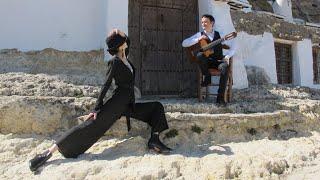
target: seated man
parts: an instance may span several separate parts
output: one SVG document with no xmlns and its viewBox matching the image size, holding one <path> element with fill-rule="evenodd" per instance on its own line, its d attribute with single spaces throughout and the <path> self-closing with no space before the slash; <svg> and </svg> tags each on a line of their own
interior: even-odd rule
<svg viewBox="0 0 320 180">
<path fill-rule="evenodd" d="M 197 54 L 198 64 L 203 75 L 205 75 L 204 81 L 201 82 L 201 86 L 204 87 L 211 83 L 211 76 L 208 70 L 210 68 L 218 68 L 221 72 L 218 92 L 217 101 L 218 104 L 226 104 L 224 97 L 228 79 L 228 63 L 229 59 L 233 56 L 235 51 L 233 45 L 226 56 L 223 56 L 222 44 L 219 44 L 213 47 L 214 53 L 207 58 L 202 51 Z M 206 14 L 204 14 L 201 19 L 201 22 L 203 30 L 202 32 L 199 32 L 192 36 L 184 40 L 182 44 L 183 47 L 189 47 L 193 45 L 198 43 L 201 39 L 208 39 L 212 42 L 221 38 L 219 32 L 214 31 L 214 26 L 215 20 L 213 16 Z"/>
</svg>

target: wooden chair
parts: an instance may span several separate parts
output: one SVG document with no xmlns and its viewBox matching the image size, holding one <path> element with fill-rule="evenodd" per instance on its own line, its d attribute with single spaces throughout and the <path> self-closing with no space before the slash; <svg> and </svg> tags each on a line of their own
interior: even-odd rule
<svg viewBox="0 0 320 180">
<path fill-rule="evenodd" d="M 198 90 L 198 97 L 199 101 L 202 101 L 211 95 L 217 95 L 217 93 L 211 93 L 209 92 L 209 88 L 215 86 L 219 87 L 219 81 L 214 83 L 210 83 L 207 87 L 201 87 L 201 83 L 203 78 L 200 68 L 199 69 Z M 229 67 L 228 76 L 228 80 L 226 89 L 224 97 L 225 98 L 225 102 L 231 102 L 232 94 L 233 76 L 232 77 L 233 71 L 232 73 L 233 67 L 233 59 L 232 56 L 229 60 L 229 64 L 228 69 Z M 220 76 L 220 70 L 216 68 L 209 68 L 209 72 L 211 76 Z M 226 45 L 223 45 L 223 49 L 230 49 L 230 47 Z"/>
</svg>

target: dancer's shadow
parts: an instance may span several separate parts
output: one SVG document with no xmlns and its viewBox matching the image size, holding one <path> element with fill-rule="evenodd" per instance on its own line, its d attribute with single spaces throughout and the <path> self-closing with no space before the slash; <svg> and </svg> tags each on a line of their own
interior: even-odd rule
<svg viewBox="0 0 320 180">
<path fill-rule="evenodd" d="M 185 147 L 183 146 L 179 147 L 171 154 L 182 155 L 185 157 L 194 157 L 201 158 L 208 155 L 215 155 L 213 154 L 220 155 L 232 155 L 234 154 L 232 150 L 229 146 L 216 144 L 212 143 L 205 143 L 207 144 L 203 144 Z"/>
<path fill-rule="evenodd" d="M 101 153 L 96 153 L 88 152 L 78 156 L 77 158 L 71 158 L 55 159 L 51 161 L 48 161 L 45 166 L 52 164 L 57 165 L 70 162 L 76 162 L 84 160 L 86 161 L 105 160 L 111 161 L 114 160 L 118 159 L 122 157 L 133 157 L 142 156 L 149 153 L 145 143 L 147 143 L 145 139 L 139 136 L 137 137 L 131 137 L 127 139 L 122 140 L 114 145 L 110 147 L 106 147 Z"/>
<path fill-rule="evenodd" d="M 91 152 L 82 154 L 77 158 L 56 159 L 51 161 L 48 161 L 45 166 L 52 165 L 58 165 L 66 163 L 75 162 L 86 160 L 84 161 L 106 160 L 111 161 L 116 160 L 120 158 L 127 157 L 141 157 L 147 154 L 153 154 L 157 155 L 158 154 L 152 151 L 149 151 L 146 145 L 148 140 L 143 138 L 139 136 L 137 137 L 133 137 L 123 140 L 111 147 L 106 147 L 106 149 L 101 152 L 96 154 Z M 232 155 L 234 154 L 232 150 L 229 146 L 221 145 L 206 144 L 201 146 L 202 150 L 191 149 L 185 152 L 183 147 L 177 147 L 168 155 L 181 155 L 187 157 L 198 157 L 200 158 L 204 156 L 212 154 L 223 155 Z M 200 146 L 194 146 L 194 148 L 199 147 Z M 193 153 L 192 150 L 196 150 Z"/>
</svg>

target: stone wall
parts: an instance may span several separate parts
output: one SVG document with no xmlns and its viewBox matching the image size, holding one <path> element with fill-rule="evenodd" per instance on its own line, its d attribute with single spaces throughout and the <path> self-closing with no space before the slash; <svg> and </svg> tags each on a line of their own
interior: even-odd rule
<svg viewBox="0 0 320 180">
<path fill-rule="evenodd" d="M 241 31 L 247 32 L 248 34 L 255 35 L 263 34 L 264 32 L 268 32 L 272 33 L 275 38 L 296 41 L 300 41 L 303 39 L 311 39 L 313 43 L 320 43 L 320 28 L 315 28 L 298 25 L 286 22 L 270 15 L 265 14 L 261 14 L 254 12 L 250 13 L 246 13 L 239 11 L 235 11 L 231 10 L 231 16 L 236 30 L 240 32 Z"/>
<path fill-rule="evenodd" d="M 292 0 L 292 9 L 293 17 L 296 18 L 302 19 L 308 22 L 316 23 L 320 23 L 320 1 L 318 0 Z"/>
<path fill-rule="evenodd" d="M 253 10 L 262 11 L 273 12 L 273 8 L 272 7 L 267 1 L 268 0 L 248 0 L 248 1 L 252 7 Z"/>
<path fill-rule="evenodd" d="M 74 83 L 75 84 L 82 84 L 91 85 L 102 84 L 104 79 L 105 68 L 106 68 L 104 60 L 103 50 L 95 50 L 86 52 L 66 51 L 61 51 L 49 48 L 40 51 L 36 51 L 22 52 L 15 49 L 4 49 L 0 51 L 0 73 L 18 72 L 22 72 L 30 74 L 37 74 L 41 73 L 51 75 L 56 75 L 65 81 Z"/>
</svg>

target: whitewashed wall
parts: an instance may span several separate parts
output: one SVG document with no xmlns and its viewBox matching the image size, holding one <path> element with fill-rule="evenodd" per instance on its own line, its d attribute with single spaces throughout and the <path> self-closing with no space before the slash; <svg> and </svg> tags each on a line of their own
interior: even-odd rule
<svg viewBox="0 0 320 180">
<path fill-rule="evenodd" d="M 21 0 L 0 0 L 0 49 L 13 48 L 17 48 L 22 51 L 37 50 L 41 50 L 45 48 L 53 48 L 61 50 L 70 50 L 83 51 L 95 49 L 100 49 L 104 47 L 104 41 L 106 29 L 106 4 L 112 2 L 109 0 L 107 1 L 101 0 Z"/>
<path fill-rule="evenodd" d="M 275 13 L 280 15 L 285 16 L 285 20 L 290 21 L 288 22 L 293 22 L 292 9 L 292 4 L 291 0 L 277 0 L 272 3 L 272 6 Z"/>
<path fill-rule="evenodd" d="M 294 70 L 295 76 L 293 76 L 297 78 L 296 84 L 295 85 L 305 86 L 309 87 L 313 87 L 313 62 L 312 49 L 312 45 L 311 40 L 307 40 L 300 41 L 295 44 L 294 47 L 294 48 L 296 51 L 297 56 L 295 57 L 298 65 L 296 69 Z"/>
<path fill-rule="evenodd" d="M 290 45 L 292 45 L 292 57 L 293 73 L 292 71 L 293 83 L 295 85 L 299 85 L 301 81 L 300 74 L 300 66 L 299 68 L 301 61 L 300 63 L 299 58 L 297 42 L 291 42 Z"/>
<path fill-rule="evenodd" d="M 244 32 L 240 32 L 238 38 L 238 43 L 240 44 L 238 48 L 237 55 L 238 58 L 244 61 L 244 64 L 250 66 L 256 66 L 264 69 L 266 73 L 270 79 L 271 83 L 277 83 L 276 61 L 275 58 L 274 42 L 273 35 L 270 33 L 266 33 L 266 32 L 262 35 L 250 35 Z"/>
<path fill-rule="evenodd" d="M 106 31 L 104 39 L 104 41 L 107 35 L 112 29 L 116 28 L 121 30 L 127 34 L 128 34 L 128 0 L 106 0 L 106 9 L 105 18 L 106 16 L 105 27 Z M 111 57 L 111 56 L 106 50 L 106 46 L 104 43 L 105 51 L 105 60 L 109 60 Z"/>
</svg>

